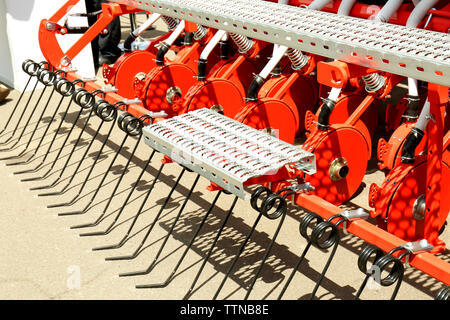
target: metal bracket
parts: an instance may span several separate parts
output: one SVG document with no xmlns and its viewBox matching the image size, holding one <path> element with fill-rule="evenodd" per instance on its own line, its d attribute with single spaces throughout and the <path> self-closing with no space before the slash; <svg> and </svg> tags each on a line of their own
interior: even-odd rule
<svg viewBox="0 0 450 320">
<path fill-rule="evenodd" d="M 398 247 L 404 249 L 408 252 L 407 253 L 405 257 L 405 264 L 408 268 L 410 267 L 409 262 L 409 257 L 411 253 L 417 254 L 423 252 L 427 252 L 431 251 L 434 247 L 434 246 L 428 243 L 427 239 L 417 240 L 419 241 L 410 242 L 406 243 Z"/>
<path fill-rule="evenodd" d="M 141 102 L 142 101 L 137 98 L 134 99 L 124 99 L 122 100 L 125 104 L 129 105 L 127 104 L 140 104 Z"/>
<path fill-rule="evenodd" d="M 348 222 L 356 220 L 362 219 L 366 220 L 369 216 L 369 212 L 368 212 L 362 208 L 357 208 L 359 209 L 349 210 L 345 210 L 338 215 L 342 217 L 346 220 L 343 223 L 343 231 L 345 235 L 349 234 L 347 230 L 347 228 Z"/>
</svg>

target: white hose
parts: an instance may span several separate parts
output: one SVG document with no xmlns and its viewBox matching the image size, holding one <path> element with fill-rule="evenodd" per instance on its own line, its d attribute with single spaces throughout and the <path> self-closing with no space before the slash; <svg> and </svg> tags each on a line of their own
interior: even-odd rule
<svg viewBox="0 0 450 320">
<path fill-rule="evenodd" d="M 420 129 L 421 131 L 425 131 L 427 125 L 430 119 L 430 103 L 427 99 L 421 112 L 415 126 L 416 129 Z"/>
<path fill-rule="evenodd" d="M 226 31 L 222 30 L 218 30 L 213 37 L 207 44 L 203 50 L 199 58 L 200 59 L 207 60 L 210 54 L 217 45 L 223 38 L 227 33 Z"/>
<path fill-rule="evenodd" d="M 403 2 L 403 0 L 389 0 L 382 8 L 375 17 L 373 21 L 385 22 L 389 21 L 391 18 L 397 11 Z"/>
<path fill-rule="evenodd" d="M 134 37 L 138 37 L 139 36 L 146 30 L 156 22 L 161 16 L 161 14 L 155 13 L 153 13 L 142 25 L 135 29 L 132 33 Z"/>
<path fill-rule="evenodd" d="M 315 0 L 306 8 L 313 10 L 322 10 L 326 5 L 332 1 L 333 0 Z"/>
<path fill-rule="evenodd" d="M 183 19 L 173 31 L 169 37 L 164 41 L 168 46 L 170 46 L 174 43 L 184 30 L 185 26 L 185 22 Z"/>
<path fill-rule="evenodd" d="M 259 74 L 259 76 L 265 79 L 266 79 L 281 60 L 285 54 L 288 48 L 288 47 L 280 45 L 275 44 L 273 54 L 270 60 Z"/>
<path fill-rule="evenodd" d="M 350 15 L 351 10 L 353 6 L 357 0 L 342 0 L 341 4 L 339 6 L 337 14 L 341 15 L 346 16 Z"/>
</svg>

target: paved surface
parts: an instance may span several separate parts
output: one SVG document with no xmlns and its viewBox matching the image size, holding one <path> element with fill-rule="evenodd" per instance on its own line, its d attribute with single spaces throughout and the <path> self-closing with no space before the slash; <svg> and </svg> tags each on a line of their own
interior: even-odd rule
<svg viewBox="0 0 450 320">
<path fill-rule="evenodd" d="M 98 187 L 124 135 L 115 127 L 95 167 L 94 161 L 109 128 L 106 124 L 100 131 L 90 150 L 85 152 L 100 123 L 95 117 L 89 121 L 89 125 L 58 183 L 48 190 L 30 191 L 32 187 L 49 185 L 59 176 L 88 114 L 82 114 L 65 146 L 63 142 L 69 131 L 79 109 L 72 106 L 43 166 L 33 173 L 13 175 L 18 171 L 34 168 L 41 162 L 63 114 L 67 101 L 63 102 L 56 118 L 51 124 L 36 155 L 26 164 L 11 166 L 7 164 L 28 159 L 44 134 L 59 98 L 54 96 L 41 122 L 36 122 L 45 104 L 39 104 L 22 138 L 13 150 L 0 152 L 1 158 L 19 154 L 30 140 L 32 130 L 37 124 L 37 128 L 25 155 L 19 159 L 0 160 L 0 202 L 2 210 L 0 228 L 0 299 L 182 299 L 194 279 L 233 200 L 232 195 L 222 195 L 170 284 L 161 289 L 136 289 L 135 285 L 157 283 L 165 280 L 173 269 L 200 223 L 216 194 L 206 191 L 207 181 L 201 178 L 165 246 L 155 266 L 148 275 L 129 277 L 118 277 L 120 273 L 144 270 L 151 264 L 171 227 L 195 178 L 195 173 L 186 173 L 136 257 L 130 260 L 105 261 L 106 257 L 129 255 L 137 249 L 180 173 L 181 167 L 175 164 L 166 165 L 148 200 L 143 202 L 146 194 L 161 163 L 159 155 L 154 157 L 125 207 L 124 202 L 151 152 L 150 148 L 141 142 L 108 208 L 105 208 L 137 141 L 128 139 L 100 189 Z M 249 299 L 276 299 L 306 244 L 298 231 L 299 222 L 304 213 L 299 207 L 290 207 L 289 213 L 263 270 Z M 256 217 L 248 202 L 239 200 L 212 255 L 201 274 L 191 299 L 211 299 L 216 291 L 241 243 L 248 233 Z M 356 263 L 359 251 L 367 244 L 354 236 L 344 236 L 331 266 L 317 294 L 319 299 L 352 299 L 363 279 Z M 219 295 L 219 299 L 242 299 L 279 222 L 262 219 L 234 271 Z M 284 299 L 307 299 L 328 257 L 325 252 L 312 248 L 285 294 Z M 397 299 L 432 299 L 442 284 L 419 271 L 412 268 L 408 270 Z M 367 208 L 367 195 L 369 183 L 382 181 L 383 175 L 379 170 L 366 175 L 360 194 L 348 203 Z M 19 92 L 12 92 L 9 98 L 0 104 L 1 129 L 18 98 Z M 117 249 L 92 252 L 92 248 L 119 243 L 125 236 L 143 203 L 143 209 L 123 246 Z M 394 289 L 390 287 L 377 290 L 365 290 L 362 299 L 387 299 Z M 49 168 L 58 151 L 63 146 L 61 157 L 47 177 L 39 181 L 21 182 L 24 177 L 41 177 Z M 79 171 L 64 193 L 40 198 L 39 193 L 62 190 L 72 177 L 81 160 Z M 107 235 L 80 237 L 80 233 L 106 230 L 118 215 L 117 221 Z M 4 142 L 19 119 L 17 112 L 0 140 Z M 71 226 L 93 222 L 102 217 L 102 211 L 104 215 L 97 226 L 71 230 Z M 83 209 L 93 199 L 86 212 L 82 214 L 63 216 L 57 214 Z M 47 205 L 67 202 L 77 197 L 72 205 L 60 208 L 47 208 Z M 21 121 L 16 137 L 28 118 L 30 108 Z M 82 184 L 90 169 L 92 173 L 82 191 Z M 441 257 L 450 260 L 448 249 Z M 35 101 L 40 91 L 34 94 L 31 103 Z M 49 92 L 45 92 L 42 101 L 46 101 Z M 444 239 L 450 241 L 447 230 Z"/>
</svg>

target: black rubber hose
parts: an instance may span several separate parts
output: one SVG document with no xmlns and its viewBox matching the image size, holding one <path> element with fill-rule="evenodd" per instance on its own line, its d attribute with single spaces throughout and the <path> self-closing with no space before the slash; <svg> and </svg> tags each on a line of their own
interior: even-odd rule
<svg viewBox="0 0 450 320">
<path fill-rule="evenodd" d="M 259 90 L 264 83 L 265 81 L 265 79 L 259 75 L 255 75 L 255 76 L 249 88 L 247 98 L 248 101 L 257 101 L 258 98 L 257 98 Z"/>
<path fill-rule="evenodd" d="M 191 32 L 186 32 L 184 36 L 183 44 L 186 46 L 191 46 L 193 43 L 193 38 L 194 34 Z"/>
<path fill-rule="evenodd" d="M 321 109 L 318 119 L 318 129 L 322 131 L 324 131 L 328 130 L 329 126 L 329 119 L 332 112 L 336 104 L 336 102 L 327 98 L 328 99 L 324 99 L 324 102 Z"/>
<path fill-rule="evenodd" d="M 220 59 L 225 60 L 227 60 L 229 56 L 229 45 L 228 41 L 221 41 L 219 42 L 220 54 Z"/>
<path fill-rule="evenodd" d="M 198 61 L 198 75 L 197 77 L 198 81 L 206 81 L 206 77 L 207 61 L 208 63 L 207 59 L 203 59 L 201 57 Z"/>
<path fill-rule="evenodd" d="M 415 151 L 418 145 L 421 141 L 425 133 L 421 130 L 413 127 L 407 137 L 402 149 L 401 159 L 402 163 L 409 164 L 413 164 L 415 160 Z"/>
<path fill-rule="evenodd" d="M 416 96 L 408 95 L 408 107 L 404 114 L 404 117 L 407 118 L 408 121 L 415 121 L 418 117 L 419 103 L 420 101 L 419 96 Z"/>
<path fill-rule="evenodd" d="M 160 47 L 157 53 L 156 57 L 156 61 L 155 61 L 158 66 L 160 66 L 164 65 L 164 59 L 166 54 L 170 48 L 170 47 L 171 46 L 164 42 L 162 42 Z"/>
<path fill-rule="evenodd" d="M 131 51 L 131 44 L 136 40 L 137 36 L 136 36 L 132 33 L 130 33 L 124 42 L 124 51 Z"/>
</svg>

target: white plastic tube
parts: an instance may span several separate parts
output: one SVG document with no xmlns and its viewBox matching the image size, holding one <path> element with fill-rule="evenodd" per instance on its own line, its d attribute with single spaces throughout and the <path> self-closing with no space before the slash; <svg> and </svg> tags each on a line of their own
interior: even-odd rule
<svg viewBox="0 0 450 320">
<path fill-rule="evenodd" d="M 421 131 L 425 131 L 427 125 L 430 119 L 430 103 L 427 99 L 419 116 L 415 126 L 416 129 L 420 129 Z"/>
<path fill-rule="evenodd" d="M 357 0 L 342 0 L 342 1 L 338 9 L 338 10 L 337 14 L 346 16 L 350 15 L 351 10 L 353 6 Z"/>
<path fill-rule="evenodd" d="M 171 46 L 174 43 L 184 30 L 185 26 L 185 22 L 183 19 L 173 31 L 169 37 L 164 41 L 167 45 Z"/>
<path fill-rule="evenodd" d="M 144 23 L 133 31 L 132 34 L 136 37 L 140 36 L 140 35 L 157 21 L 161 16 L 161 14 L 155 13 L 153 13 Z"/>
<path fill-rule="evenodd" d="M 395 14 L 403 2 L 403 0 L 389 0 L 382 8 L 375 17 L 374 20 L 377 21 L 381 22 L 385 22 L 389 21 L 391 17 Z"/>
<path fill-rule="evenodd" d="M 200 59 L 207 60 L 210 54 L 217 45 L 223 38 L 225 35 L 226 37 L 227 32 L 223 30 L 218 30 L 213 37 L 207 44 L 203 50 L 199 58 Z"/>
<path fill-rule="evenodd" d="M 331 2 L 331 0 L 316 0 L 312 2 L 307 8 L 313 10 L 322 10 L 327 4 Z"/>
<path fill-rule="evenodd" d="M 259 76 L 265 79 L 266 79 L 281 60 L 285 54 L 288 48 L 288 47 L 280 45 L 274 45 L 274 49 L 272 57 L 259 74 Z"/>
</svg>

